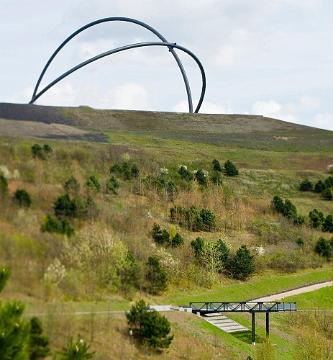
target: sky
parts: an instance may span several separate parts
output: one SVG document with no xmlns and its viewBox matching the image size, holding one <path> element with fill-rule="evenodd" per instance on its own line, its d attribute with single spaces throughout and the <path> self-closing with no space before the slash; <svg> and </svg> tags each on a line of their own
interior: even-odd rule
<svg viewBox="0 0 333 360">
<path fill-rule="evenodd" d="M 58 45 L 70 34 L 82 25 L 100 18 L 112 16 L 123 16 L 136 18 L 150 24 L 168 39 L 193 51 L 203 63 L 207 77 L 207 91 L 201 113 L 228 113 L 259 114 L 297 123 L 333 130 L 333 0 L 128 0 L 0 0 L 0 102 L 14 102 L 25 103 L 30 100 L 33 88 L 46 61 Z M 172 56 L 167 49 L 162 47 L 137 49 L 117 54 L 89 65 L 66 78 L 38 100 L 37 104 L 70 106 L 85 105 L 97 108 L 152 110 L 187 112 L 187 99 L 184 84 L 178 68 Z M 115 47 L 142 41 L 157 41 L 149 31 L 132 24 L 120 23 L 104 23 L 88 30 L 72 40 L 56 58 L 43 80 L 44 86 L 64 72 L 84 60 Z M 200 72 L 191 58 L 179 52 L 189 78 L 195 104 L 200 94 L 201 84 Z"/>
</svg>

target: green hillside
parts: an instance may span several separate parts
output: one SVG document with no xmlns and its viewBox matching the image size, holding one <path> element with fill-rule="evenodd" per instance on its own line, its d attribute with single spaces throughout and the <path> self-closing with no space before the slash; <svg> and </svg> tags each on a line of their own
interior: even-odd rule
<svg viewBox="0 0 333 360">
<path fill-rule="evenodd" d="M 333 132 L 326 131 L 257 116 L 233 115 L 200 115 L 91 109 L 86 107 L 60 108 L 0 103 L 0 264 L 11 268 L 12 276 L 1 297 L 7 299 L 20 299 L 25 303 L 27 314 L 41 314 L 44 326 L 54 348 L 61 349 L 69 336 L 81 334 L 90 341 L 98 359 L 118 358 L 131 359 L 207 359 L 220 358 L 245 360 L 248 355 L 261 359 L 249 342 L 251 337 L 226 334 L 190 314 L 168 313 L 175 338 L 169 349 L 161 354 L 153 353 L 136 345 L 128 335 L 124 314 L 107 312 L 128 309 L 132 301 L 143 298 L 151 304 L 184 305 L 193 300 L 242 301 L 309 284 L 333 279 L 332 257 L 315 250 L 320 237 L 330 250 L 333 233 L 329 226 L 329 218 L 333 213 L 333 200 L 328 198 L 333 186 L 327 167 L 333 163 Z M 310 349 L 299 350 L 299 344 L 309 343 L 310 331 L 307 320 L 317 329 L 316 342 L 332 347 L 331 328 L 325 328 L 320 319 L 311 313 L 309 318 L 281 314 L 274 317 L 271 340 L 277 359 L 299 359 Z M 244 244 L 256 270 L 241 278 L 231 265 L 236 253 Z M 327 309 L 332 305 L 328 300 L 320 307 L 321 299 L 331 292 L 325 290 L 318 294 L 303 296 L 299 306 Z M 324 187 L 321 191 L 299 191 L 300 183 L 307 178 L 313 186 L 321 180 Z M 291 201 L 289 208 L 280 212 L 271 205 L 274 195 Z M 264 319 L 258 318 L 258 349 L 264 348 Z M 308 213 L 316 208 L 323 216 L 318 226 L 314 225 Z M 228 177 L 228 159 L 237 167 L 239 175 Z M 229 251 L 225 260 L 217 248 L 220 239 Z M 192 243 L 200 236 L 203 240 L 203 248 L 196 251 Z M 327 359 L 327 352 L 317 347 L 316 359 Z M 155 274 L 163 271 L 167 283 L 156 282 Z M 248 327 L 250 318 L 239 316 L 234 318 Z M 150 257 L 158 258 L 159 268 L 151 268 Z M 19 190 L 26 190 L 31 203 L 27 199 Z M 95 310 L 98 314 L 81 314 Z"/>
</svg>

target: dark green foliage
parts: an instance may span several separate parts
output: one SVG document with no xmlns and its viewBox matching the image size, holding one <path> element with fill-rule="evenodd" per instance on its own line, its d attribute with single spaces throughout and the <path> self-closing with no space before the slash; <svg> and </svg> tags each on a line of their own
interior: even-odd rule
<svg viewBox="0 0 333 360">
<path fill-rule="evenodd" d="M 98 213 L 97 205 L 96 204 L 92 197 L 89 196 L 85 199 L 78 197 L 71 198 L 67 193 L 57 198 L 54 204 L 54 212 L 57 217 L 61 219 L 68 218 L 75 218 L 88 219 L 96 217 Z"/>
<path fill-rule="evenodd" d="M 56 233 L 66 235 L 70 237 L 74 234 L 74 230 L 73 228 L 67 219 L 60 219 L 56 217 L 51 215 L 47 215 L 41 227 L 41 231 L 44 232 Z"/>
<path fill-rule="evenodd" d="M 240 173 L 239 172 L 235 165 L 229 160 L 227 160 L 224 165 L 225 174 L 228 176 L 236 176 Z"/>
<path fill-rule="evenodd" d="M 160 293 L 165 290 L 166 290 L 167 286 L 167 275 L 165 271 L 160 264 L 158 257 L 154 256 L 150 256 L 146 264 L 146 271 L 145 275 L 146 283 L 146 289 L 148 293 L 153 294 L 155 295 Z"/>
<path fill-rule="evenodd" d="M 54 204 L 54 212 L 57 217 L 62 218 L 67 217 L 71 218 L 75 217 L 77 209 L 77 205 L 75 203 L 70 197 L 67 193 L 57 198 Z"/>
<path fill-rule="evenodd" d="M 79 194 L 80 190 L 80 184 L 77 179 L 73 176 L 71 176 L 64 184 L 64 188 L 65 192 L 71 195 L 76 196 Z"/>
<path fill-rule="evenodd" d="M 111 176 L 107 182 L 106 187 L 106 191 L 107 193 L 111 193 L 117 196 L 120 185 L 118 181 L 115 176 Z"/>
<path fill-rule="evenodd" d="M 182 166 L 181 166 L 178 171 L 178 172 L 182 179 L 188 181 L 192 181 L 193 179 L 193 174 L 186 168 L 188 167 Z"/>
<path fill-rule="evenodd" d="M 315 184 L 314 191 L 317 193 L 322 193 L 325 189 L 325 184 L 320 180 Z"/>
<path fill-rule="evenodd" d="M 204 248 L 205 244 L 204 243 L 204 239 L 200 237 L 199 237 L 192 241 L 191 242 L 191 246 L 194 252 L 195 257 L 198 259 L 200 259 L 200 258 L 204 252 Z"/>
<path fill-rule="evenodd" d="M 226 243 L 222 240 L 220 239 L 216 242 L 215 247 L 217 255 L 217 258 L 220 264 L 219 266 L 221 271 L 224 268 L 229 256 L 230 250 Z"/>
<path fill-rule="evenodd" d="M 200 169 L 196 171 L 195 176 L 196 181 L 198 182 L 200 186 L 205 187 L 207 187 L 207 177 L 202 169 Z"/>
<path fill-rule="evenodd" d="M 167 176 L 163 174 L 160 175 L 155 177 L 153 176 L 147 176 L 143 181 L 148 187 L 151 186 L 166 195 L 169 200 L 173 201 L 178 191 L 174 182 L 170 180 L 169 180 Z"/>
<path fill-rule="evenodd" d="M 170 241 L 170 236 L 167 230 L 165 229 L 161 229 L 160 225 L 156 224 L 154 224 L 152 230 L 152 237 L 157 244 L 164 245 L 168 245 Z"/>
<path fill-rule="evenodd" d="M 130 310 L 126 315 L 128 323 L 129 331 L 141 342 L 147 345 L 156 350 L 168 348 L 171 343 L 174 337 L 170 335 L 171 327 L 170 323 L 165 317 L 161 315 L 156 311 L 148 311 L 148 305 L 142 300 L 141 300 L 134 304 Z"/>
<path fill-rule="evenodd" d="M 14 195 L 14 200 L 19 206 L 24 207 L 30 207 L 31 205 L 31 198 L 27 191 L 23 189 L 17 189 Z"/>
<path fill-rule="evenodd" d="M 96 177 L 92 175 L 91 177 L 90 175 L 86 181 L 86 184 L 87 188 L 95 192 L 100 192 L 101 188 L 101 184 L 100 183 Z"/>
<path fill-rule="evenodd" d="M 0 293 L 3 290 L 6 285 L 7 282 L 10 276 L 10 270 L 8 268 L 4 267 L 0 269 Z"/>
<path fill-rule="evenodd" d="M 219 161 L 215 159 L 212 162 L 212 166 L 214 171 L 221 172 L 222 172 L 222 168 Z"/>
<path fill-rule="evenodd" d="M 59 360 L 86 360 L 93 359 L 94 355 L 94 353 L 90 351 L 90 344 L 86 342 L 78 337 L 78 339 L 76 340 L 70 339 L 67 345 L 65 346 L 60 354 Z"/>
<path fill-rule="evenodd" d="M 123 267 L 119 272 L 119 276 L 121 281 L 120 286 L 120 290 L 127 296 L 131 296 L 135 291 L 135 290 L 140 288 L 142 272 L 140 267 L 134 256 L 131 252 L 128 252 L 126 259 L 126 263 Z"/>
<path fill-rule="evenodd" d="M 287 199 L 284 201 L 278 196 L 274 196 L 272 202 L 273 207 L 277 212 L 281 214 L 285 217 L 289 219 L 293 220 L 294 224 L 297 225 L 301 225 L 304 223 L 305 219 L 304 217 L 297 214 L 297 210 L 295 206 L 291 201 Z"/>
<path fill-rule="evenodd" d="M 182 236 L 178 233 L 176 233 L 174 237 L 171 240 L 171 246 L 173 247 L 177 247 L 181 246 L 184 242 L 184 240 Z"/>
<path fill-rule="evenodd" d="M 325 188 L 333 188 L 333 176 L 330 176 L 326 178 L 324 182 Z"/>
<path fill-rule="evenodd" d="M 43 335 L 43 331 L 41 321 L 36 317 L 30 318 L 30 333 L 28 345 L 29 357 L 30 360 L 39 360 L 43 359 L 50 354 L 49 341 L 47 336 Z"/>
<path fill-rule="evenodd" d="M 332 256 L 332 247 L 330 241 L 323 238 L 320 238 L 317 242 L 314 249 L 317 254 L 328 259 Z"/>
<path fill-rule="evenodd" d="M 218 185 L 218 186 L 222 185 L 223 181 L 222 176 L 220 172 L 214 171 L 211 176 L 211 181 L 212 181 L 214 185 Z"/>
<path fill-rule="evenodd" d="M 44 144 L 42 149 L 45 154 L 51 154 L 53 151 L 52 147 L 48 144 Z"/>
<path fill-rule="evenodd" d="M 33 146 L 32 144 L 31 151 L 34 158 L 42 159 L 46 158 L 44 156 L 44 152 L 42 147 L 38 144 L 34 144 Z"/>
<path fill-rule="evenodd" d="M 182 226 L 184 226 L 193 231 L 213 231 L 216 227 L 216 216 L 211 210 L 207 209 L 199 209 L 195 207 L 187 208 L 177 206 L 170 209 L 170 217 L 171 221 L 177 223 Z"/>
<path fill-rule="evenodd" d="M 332 215 L 327 215 L 325 219 L 324 220 L 322 227 L 322 231 L 327 232 L 328 232 L 332 233 L 333 231 L 333 219 Z"/>
<path fill-rule="evenodd" d="M 304 240 L 302 238 L 298 238 L 295 242 L 299 247 L 303 247 L 304 245 Z"/>
<path fill-rule="evenodd" d="M 123 163 L 118 163 L 114 165 L 110 168 L 110 174 L 115 173 L 119 175 L 121 175 L 124 180 L 131 180 L 131 179 L 139 177 L 140 173 L 140 171 L 138 167 L 135 163 L 121 162 Z"/>
<path fill-rule="evenodd" d="M 333 198 L 333 192 L 331 187 L 328 187 L 330 188 L 325 188 L 327 189 L 323 190 L 322 195 L 323 199 L 328 200 L 332 200 Z"/>
<path fill-rule="evenodd" d="M 300 183 L 299 190 L 302 191 L 306 192 L 311 191 L 313 191 L 313 187 L 314 188 L 313 184 L 310 180 L 306 179 L 304 180 Z"/>
<path fill-rule="evenodd" d="M 246 280 L 249 276 L 255 272 L 255 263 L 254 258 L 249 251 L 245 245 L 243 245 L 237 250 L 236 254 L 229 256 L 229 257 L 225 265 L 225 267 L 230 276 L 236 279 L 242 280 Z"/>
<path fill-rule="evenodd" d="M 318 209 L 313 209 L 313 210 L 309 212 L 309 218 L 311 227 L 318 229 L 322 227 L 324 221 L 324 217 L 323 213 L 317 210 Z"/>
<path fill-rule="evenodd" d="M 5 197 L 8 193 L 8 182 L 6 178 L 1 174 L 0 175 L 0 197 Z"/>
</svg>

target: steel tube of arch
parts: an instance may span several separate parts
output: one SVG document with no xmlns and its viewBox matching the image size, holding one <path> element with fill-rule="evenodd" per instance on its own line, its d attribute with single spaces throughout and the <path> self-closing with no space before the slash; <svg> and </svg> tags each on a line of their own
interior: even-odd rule
<svg viewBox="0 0 333 360">
<path fill-rule="evenodd" d="M 163 42 L 168 43 L 165 37 L 162 35 L 155 29 L 149 25 L 141 21 L 134 19 L 126 17 L 107 17 L 92 22 L 84 26 L 77 30 L 65 39 L 54 52 L 47 62 L 40 75 L 35 86 L 33 94 L 30 103 L 34 103 L 37 98 L 36 96 L 41 82 L 48 68 L 56 56 L 67 43 L 79 34 L 85 30 L 96 25 L 107 22 L 120 21 L 124 22 L 133 23 L 140 26 L 145 28 L 150 31 L 154 34 Z M 181 61 L 175 51 L 173 47 L 169 47 L 169 49 L 175 59 L 180 70 L 184 81 L 187 94 L 189 110 L 190 113 L 193 113 L 193 104 L 191 90 L 190 86 L 185 70 Z M 196 114 L 199 110 L 201 105 L 198 101 L 198 104 L 195 110 Z"/>
<path fill-rule="evenodd" d="M 199 99 L 197 108 L 200 109 L 202 103 L 204 98 L 206 87 L 206 77 L 205 72 L 203 66 L 199 60 L 194 53 L 182 46 L 176 44 L 160 42 L 147 42 L 143 43 L 140 43 L 128 45 L 114 49 L 108 51 L 91 58 L 79 64 L 67 71 L 49 84 L 42 90 L 37 94 L 35 94 L 33 102 L 35 101 L 42 95 L 52 87 L 65 78 L 74 72 L 87 65 L 98 60 L 116 53 L 136 48 L 154 46 L 162 46 L 174 49 L 175 48 L 180 50 L 186 53 L 194 59 L 198 66 L 201 72 L 202 82 L 202 87 L 201 94 Z"/>
</svg>

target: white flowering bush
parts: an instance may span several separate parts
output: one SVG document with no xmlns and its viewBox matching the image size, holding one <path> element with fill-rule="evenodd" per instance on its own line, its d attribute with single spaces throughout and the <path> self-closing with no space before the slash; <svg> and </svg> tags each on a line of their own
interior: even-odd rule
<svg viewBox="0 0 333 360">
<path fill-rule="evenodd" d="M 64 265 L 62 264 L 58 258 L 55 258 L 55 259 L 48 267 L 45 273 L 44 274 L 44 280 L 48 283 L 52 284 L 57 285 L 65 278 L 66 274 L 66 270 Z"/>
<path fill-rule="evenodd" d="M 173 258 L 173 256 L 164 248 L 160 247 L 158 248 L 157 249 L 156 254 L 160 261 L 160 263 L 163 267 L 166 270 L 170 273 L 173 274 L 178 271 L 179 267 L 179 260 Z"/>
<path fill-rule="evenodd" d="M 163 167 L 164 168 L 160 168 L 160 174 L 163 175 L 168 175 L 169 171 L 167 168 Z"/>
</svg>

